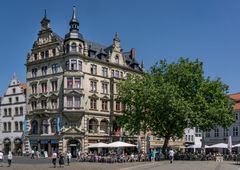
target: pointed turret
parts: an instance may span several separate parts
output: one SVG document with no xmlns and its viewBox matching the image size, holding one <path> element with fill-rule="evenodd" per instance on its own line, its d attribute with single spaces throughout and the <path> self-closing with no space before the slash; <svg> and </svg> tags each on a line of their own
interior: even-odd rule
<svg viewBox="0 0 240 170">
<path fill-rule="evenodd" d="M 115 51 L 120 52 L 121 50 L 120 45 L 120 41 L 119 37 L 118 32 L 116 32 L 113 40 L 113 47 Z"/>
<path fill-rule="evenodd" d="M 71 21 L 69 23 L 70 27 L 70 31 L 77 30 L 78 32 L 79 28 L 78 30 L 79 22 L 76 16 L 76 10 L 74 5 L 73 9 L 73 12 Z"/>
<path fill-rule="evenodd" d="M 65 40 L 72 39 L 78 39 L 83 41 L 83 38 L 82 34 L 79 33 L 79 27 L 78 29 L 79 23 L 79 22 L 76 15 L 76 10 L 74 5 L 73 10 L 72 17 L 69 23 L 70 26 L 69 33 L 65 35 Z"/>
<path fill-rule="evenodd" d="M 44 15 L 44 16 L 42 20 L 41 19 L 42 30 L 45 30 L 50 29 L 50 21 L 47 17 L 47 13 L 45 8 Z"/>
</svg>

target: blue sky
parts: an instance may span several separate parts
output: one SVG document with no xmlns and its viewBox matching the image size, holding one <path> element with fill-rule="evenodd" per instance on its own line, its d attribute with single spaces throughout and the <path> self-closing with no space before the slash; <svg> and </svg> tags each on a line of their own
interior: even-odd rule
<svg viewBox="0 0 240 170">
<path fill-rule="evenodd" d="M 40 22 L 46 8 L 48 17 L 51 21 L 51 28 L 62 37 L 68 32 L 69 28 L 68 24 L 72 14 L 72 8 L 75 4 L 77 11 L 77 15 L 80 22 L 80 32 L 83 34 L 84 38 L 107 45 L 111 44 L 115 32 L 118 31 L 121 41 L 121 45 L 124 50 L 130 50 L 133 46 L 136 50 L 136 54 L 139 61 L 144 59 L 146 68 L 148 68 L 159 60 L 164 58 L 170 62 L 175 61 L 181 56 L 187 57 L 191 59 L 199 58 L 204 64 L 205 75 L 214 78 L 220 77 L 222 81 L 230 86 L 230 93 L 232 93 L 240 91 L 240 77 L 238 79 L 240 58 L 240 0 L 234 0 L 229 1 L 225 0 L 144 0 L 51 0 L 9 0 L 0 2 L 0 46 L 1 52 L 0 73 L 1 77 L 0 86 L 0 96 L 3 95 L 14 72 L 16 73 L 21 82 L 25 82 L 25 71 L 26 55 L 31 49 L 33 42 L 37 39 L 37 34 L 40 29 Z"/>
</svg>

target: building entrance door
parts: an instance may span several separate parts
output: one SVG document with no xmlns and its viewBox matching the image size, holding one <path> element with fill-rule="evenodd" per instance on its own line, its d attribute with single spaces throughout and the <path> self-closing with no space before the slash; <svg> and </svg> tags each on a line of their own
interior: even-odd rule
<svg viewBox="0 0 240 170">
<path fill-rule="evenodd" d="M 70 151 L 73 158 L 76 158 L 77 156 L 77 154 L 80 148 L 80 142 L 79 141 L 74 139 L 75 140 L 70 140 L 68 143 L 68 148 L 67 146 L 68 150 L 69 151 Z"/>
</svg>

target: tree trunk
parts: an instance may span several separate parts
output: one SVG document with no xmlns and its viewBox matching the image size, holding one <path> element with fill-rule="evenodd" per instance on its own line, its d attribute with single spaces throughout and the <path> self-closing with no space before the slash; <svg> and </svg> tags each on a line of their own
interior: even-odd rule
<svg viewBox="0 0 240 170">
<path fill-rule="evenodd" d="M 168 135 L 167 137 L 165 137 L 163 146 L 162 151 L 162 152 L 166 157 L 166 151 L 170 138 Z"/>
</svg>

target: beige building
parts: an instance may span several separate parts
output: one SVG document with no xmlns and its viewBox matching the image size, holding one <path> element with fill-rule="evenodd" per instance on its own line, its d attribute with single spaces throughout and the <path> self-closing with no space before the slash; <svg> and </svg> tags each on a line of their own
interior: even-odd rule
<svg viewBox="0 0 240 170">
<path fill-rule="evenodd" d="M 140 67 L 136 60 L 134 48 L 129 52 L 124 52 L 120 45 L 120 41 L 117 32 L 114 37 L 113 42 L 110 46 L 105 46 L 85 39 L 79 31 L 79 24 L 74 8 L 72 18 L 69 23 L 70 29 L 63 39 L 51 30 L 49 18 L 47 19 L 46 13 L 41 22 L 42 29 L 39 32 L 37 40 L 33 44 L 32 51 L 28 54 L 26 66 L 27 70 L 27 127 L 28 133 L 25 139 L 25 145 L 28 152 L 32 149 L 46 151 L 50 154 L 54 151 L 66 152 L 68 149 L 75 156 L 78 150 L 87 150 L 87 146 L 91 143 L 116 141 L 122 139 L 126 141 L 131 140 L 116 123 L 116 119 L 121 113 L 123 107 L 120 102 L 116 100 L 117 88 L 117 82 L 129 74 L 141 74 L 143 70 L 143 62 Z"/>
</svg>

